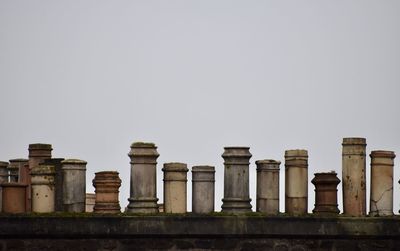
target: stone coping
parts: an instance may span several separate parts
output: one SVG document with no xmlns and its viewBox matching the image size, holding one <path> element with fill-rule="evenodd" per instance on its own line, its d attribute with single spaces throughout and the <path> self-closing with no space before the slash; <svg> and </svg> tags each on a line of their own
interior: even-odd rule
<svg viewBox="0 0 400 251">
<path fill-rule="evenodd" d="M 287 238 L 296 238 L 300 237 L 309 238 L 364 239 L 400 239 L 400 216 L 388 217 L 348 217 L 342 216 L 336 217 L 310 216 L 297 217 L 289 216 L 266 216 L 262 214 L 253 213 L 249 216 L 238 216 L 216 213 L 208 215 L 184 214 L 170 214 L 144 215 L 131 214 L 101 215 L 90 213 L 54 213 L 52 214 L 40 214 L 0 215 L 0 238 L 39 238 L 43 237 L 62 238 L 114 238 L 137 237 L 169 237 L 173 236 L 186 237 L 235 237 L 274 238 L 278 237 Z"/>
</svg>

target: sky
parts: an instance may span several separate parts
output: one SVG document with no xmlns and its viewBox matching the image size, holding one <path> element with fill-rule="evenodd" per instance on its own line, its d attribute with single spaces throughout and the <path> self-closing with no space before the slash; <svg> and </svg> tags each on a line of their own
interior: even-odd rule
<svg viewBox="0 0 400 251">
<path fill-rule="evenodd" d="M 216 167 L 216 211 L 220 211 L 223 194 L 223 160 L 221 156 L 225 146 L 249 146 L 252 154 L 250 169 L 250 196 L 255 211 L 256 189 L 255 160 L 274 159 L 282 161 L 280 175 L 280 210 L 284 212 L 284 151 L 290 149 L 307 149 L 309 153 L 309 213 L 314 207 L 314 187 L 310 182 L 316 172 L 336 171 L 341 180 L 341 145 L 343 137 L 366 137 L 368 151 L 379 149 L 400 152 L 400 1 L 336 1 L 320 0 L 286 1 L 180 0 L 112 1 L 98 0 L 76 1 L 56 1 L 0 0 L 0 160 L 27 157 L 29 143 L 52 143 L 54 157 L 77 158 L 87 161 L 87 192 L 93 192 L 92 180 L 96 171 L 117 170 L 122 180 L 120 203 L 123 208 L 128 204 L 130 167 L 128 154 L 132 141 L 154 142 L 158 147 L 157 195 L 162 203 L 162 165 L 166 162 L 185 162 L 190 167 L 201 164 L 212 165 Z M 394 160 L 394 209 L 397 214 L 400 208 L 400 156 Z M 191 209 L 191 172 L 188 172 L 188 209 Z M 369 200 L 369 156 L 367 162 L 367 196 Z M 341 183 L 338 192 L 339 208 L 342 209 Z"/>
</svg>

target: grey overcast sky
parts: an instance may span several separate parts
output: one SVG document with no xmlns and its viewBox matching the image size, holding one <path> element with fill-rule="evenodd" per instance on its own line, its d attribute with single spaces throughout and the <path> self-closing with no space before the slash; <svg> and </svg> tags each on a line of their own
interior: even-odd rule
<svg viewBox="0 0 400 251">
<path fill-rule="evenodd" d="M 341 179 L 341 143 L 343 137 L 356 136 L 367 138 L 367 152 L 377 149 L 392 150 L 400 154 L 400 1 L 307 0 L 299 1 L 168 0 L 120 1 L 89 0 L 85 1 L 42 1 L 0 0 L 0 160 L 28 156 L 28 143 L 52 143 L 54 157 L 79 158 L 87 161 L 87 192 L 93 192 L 92 181 L 95 172 L 103 170 L 118 170 L 123 183 L 120 192 L 120 206 L 125 207 L 128 201 L 130 168 L 128 155 L 130 144 L 135 141 L 155 142 L 159 148 L 158 175 L 158 196 L 162 203 L 162 164 L 171 161 L 186 162 L 189 166 L 207 164 L 216 166 L 216 210 L 219 211 L 223 194 L 223 160 L 221 156 L 224 146 L 251 146 L 250 195 L 255 206 L 255 160 L 269 158 L 281 160 L 281 211 L 284 211 L 284 150 L 302 148 L 309 150 L 309 212 L 314 208 L 314 188 L 310 181 L 316 172 L 335 170 Z M 400 156 L 395 160 L 394 189 L 396 214 L 400 203 L 400 163 Z M 191 181 L 189 172 L 187 207 L 191 208 Z M 367 157 L 367 175 L 371 171 Z M 342 198 L 340 189 L 338 194 L 340 207 Z"/>
</svg>

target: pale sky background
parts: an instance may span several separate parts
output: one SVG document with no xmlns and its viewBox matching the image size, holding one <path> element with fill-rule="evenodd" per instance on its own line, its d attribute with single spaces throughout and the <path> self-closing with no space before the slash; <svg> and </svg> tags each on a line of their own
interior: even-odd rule
<svg viewBox="0 0 400 251">
<path fill-rule="evenodd" d="M 188 163 L 189 167 L 199 164 L 216 165 L 216 211 L 220 211 L 223 194 L 223 160 L 221 156 L 224 146 L 251 146 L 250 193 L 255 211 L 256 187 L 255 160 L 269 158 L 281 160 L 281 211 L 284 211 L 284 150 L 302 148 L 309 150 L 309 212 L 314 208 L 314 187 L 310 182 L 316 172 L 335 170 L 341 179 L 341 143 L 343 137 L 355 136 L 367 138 L 367 151 L 382 149 L 400 152 L 400 1 L 329 1 L 325 0 L 305 1 L 160 0 L 128 1 L 36 1 L 0 0 L 0 160 L 28 156 L 28 143 L 52 143 L 54 157 L 79 158 L 87 161 L 87 192 L 93 192 L 92 181 L 95 171 L 117 170 L 122 180 L 120 203 L 123 208 L 128 204 L 130 168 L 128 155 L 130 144 L 135 141 L 155 142 L 159 148 L 158 171 L 158 197 L 162 203 L 162 163 L 175 161 Z M 396 160 L 394 177 L 395 213 L 400 209 L 399 156 Z M 191 208 L 191 176 L 189 171 L 188 192 L 188 208 Z M 342 208 L 341 183 L 338 194 L 340 209 Z M 370 171 L 368 156 L 367 161 L 368 178 Z"/>
</svg>

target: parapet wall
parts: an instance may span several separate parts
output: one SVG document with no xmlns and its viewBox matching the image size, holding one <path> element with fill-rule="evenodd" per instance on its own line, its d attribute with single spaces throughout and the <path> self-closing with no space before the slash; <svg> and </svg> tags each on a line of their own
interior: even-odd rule
<svg viewBox="0 0 400 251">
<path fill-rule="evenodd" d="M 249 147 L 225 147 L 222 156 L 224 160 L 224 196 L 222 200 L 222 213 L 215 213 L 215 168 L 211 166 L 192 166 L 192 213 L 187 213 L 187 164 L 178 162 L 164 163 L 162 168 L 164 179 L 164 200 L 162 205 L 157 204 L 156 182 L 158 153 L 155 143 L 133 142 L 129 155 L 131 168 L 129 204 L 124 214 L 120 213 L 118 197 L 121 181 L 116 171 L 97 172 L 93 181 L 95 191 L 93 213 L 85 213 L 86 161 L 74 159 L 50 159 L 52 147 L 48 144 L 30 144 L 29 149 L 29 159 L 20 161 L 23 165 L 16 183 L 13 166 L 7 162 L 0 162 L 0 180 L 2 191 L 2 213 L 0 217 L 0 250 L 206 250 L 275 250 L 284 251 L 327 250 L 331 251 L 346 250 L 400 250 L 400 216 L 395 216 L 393 210 L 393 174 L 395 153 L 391 151 L 371 151 L 371 208 L 367 218 L 366 197 L 366 140 L 362 138 L 344 138 L 342 155 L 343 215 L 339 215 L 337 196 L 337 187 L 340 182 L 335 172 L 325 173 L 316 173 L 311 182 L 315 185 L 315 207 L 312 215 L 308 214 L 308 150 L 298 149 L 285 151 L 285 214 L 279 213 L 279 169 L 280 161 L 268 159 L 256 161 L 257 169 L 257 180 L 256 213 L 252 210 L 249 188 L 249 168 L 251 155 Z"/>
<path fill-rule="evenodd" d="M 219 214 L 215 215 L 167 215 L 163 214 L 152 216 L 136 215 L 98 216 L 90 214 L 52 215 L 38 216 L 26 215 L 0 216 L 0 250 L 152 250 L 286 250 L 290 251 L 311 250 L 400 250 L 400 217 L 326 217 L 306 216 L 300 217 L 278 216 L 272 217 L 254 213 L 244 216 L 235 216 Z"/>
</svg>

